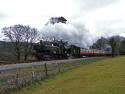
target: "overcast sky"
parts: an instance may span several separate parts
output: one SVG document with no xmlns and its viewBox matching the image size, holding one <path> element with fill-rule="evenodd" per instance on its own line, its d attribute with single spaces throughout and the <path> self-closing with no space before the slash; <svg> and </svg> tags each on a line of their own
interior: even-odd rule
<svg viewBox="0 0 125 94">
<path fill-rule="evenodd" d="M 98 33 L 104 36 L 110 36 L 108 35 L 109 31 L 111 36 L 112 35 L 118 34 L 124 36 L 125 36 L 125 0 L 0 0 L 0 28 L 5 27 L 3 26 L 8 26 L 16 24 L 20 24 L 29 25 L 35 27 L 39 29 L 42 29 L 43 27 L 49 19 L 50 17 L 55 16 L 62 16 L 66 17 L 69 21 L 78 21 L 85 24 L 85 25 L 87 29 Z"/>
</svg>

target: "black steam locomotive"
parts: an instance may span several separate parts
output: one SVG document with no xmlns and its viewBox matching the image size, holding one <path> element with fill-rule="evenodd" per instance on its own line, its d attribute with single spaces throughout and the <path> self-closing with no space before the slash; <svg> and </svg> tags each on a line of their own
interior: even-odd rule
<svg viewBox="0 0 125 94">
<path fill-rule="evenodd" d="M 35 44 L 33 48 L 33 55 L 39 60 L 47 60 L 60 59 L 75 58 L 79 57 L 80 55 L 80 47 L 78 47 L 74 45 L 68 45 L 68 43 L 61 40 L 59 41 L 56 40 L 52 41 L 43 41 L 41 40 L 40 42 Z"/>
</svg>

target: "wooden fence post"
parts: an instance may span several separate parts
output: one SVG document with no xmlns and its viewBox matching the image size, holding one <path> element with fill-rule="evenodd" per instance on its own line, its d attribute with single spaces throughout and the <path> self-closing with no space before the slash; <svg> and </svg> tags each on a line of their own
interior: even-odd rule
<svg viewBox="0 0 125 94">
<path fill-rule="evenodd" d="M 34 70 L 34 66 L 32 66 L 32 83 L 33 83 L 35 75 Z"/>
<path fill-rule="evenodd" d="M 61 72 L 60 65 L 61 64 L 57 63 L 58 67 L 58 72 Z"/>
<path fill-rule="evenodd" d="M 47 78 L 48 75 L 47 64 L 45 62 L 44 66 L 45 70 L 45 75 Z"/>
<path fill-rule="evenodd" d="M 19 75 L 18 71 L 16 72 L 15 83 L 16 87 L 18 87 L 18 82 L 19 84 L 18 79 L 19 79 Z"/>
<path fill-rule="evenodd" d="M 43 74 L 42 76 L 43 70 L 43 65 L 39 66 L 41 67 L 40 76 L 40 80 L 42 80 Z"/>
</svg>

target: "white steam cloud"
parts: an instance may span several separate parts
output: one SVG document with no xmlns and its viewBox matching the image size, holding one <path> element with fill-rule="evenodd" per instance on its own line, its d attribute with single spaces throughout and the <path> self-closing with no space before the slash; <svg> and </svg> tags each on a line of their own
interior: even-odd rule
<svg viewBox="0 0 125 94">
<path fill-rule="evenodd" d="M 42 33 L 42 37 L 51 39 L 55 37 L 56 39 L 60 40 L 62 39 L 63 41 L 67 41 L 71 44 L 72 44 L 82 47 L 86 47 L 86 48 L 91 45 L 92 45 L 93 41 L 94 43 L 95 41 L 98 37 L 98 36 L 97 32 L 87 30 L 84 24 L 80 22 L 72 22 L 70 23 L 66 23 L 68 24 L 61 23 L 49 24 L 45 26 L 42 30 L 41 35 Z"/>
</svg>

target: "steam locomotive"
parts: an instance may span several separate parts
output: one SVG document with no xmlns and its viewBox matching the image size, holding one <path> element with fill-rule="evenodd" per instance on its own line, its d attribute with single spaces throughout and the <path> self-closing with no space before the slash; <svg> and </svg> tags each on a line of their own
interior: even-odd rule
<svg viewBox="0 0 125 94">
<path fill-rule="evenodd" d="M 74 45 L 68 45 L 68 43 L 61 40 L 59 41 L 56 40 L 52 41 L 43 41 L 41 40 L 40 42 L 34 45 L 33 50 L 33 55 L 39 60 L 47 60 L 58 59 L 62 59 L 71 58 L 69 57 L 73 58 L 80 57 L 80 47 L 78 47 Z"/>
<path fill-rule="evenodd" d="M 37 58 L 35 59 L 42 60 L 47 60 L 64 59 L 73 58 L 77 58 L 86 56 L 90 57 L 91 56 L 107 56 L 111 55 L 111 53 L 107 51 L 105 51 L 94 49 L 87 49 L 83 48 L 73 45 L 68 45 L 68 42 L 65 42 L 61 40 L 59 41 L 56 40 L 52 41 L 43 41 L 41 40 L 40 42 L 35 44 L 33 48 L 33 55 Z"/>
</svg>

